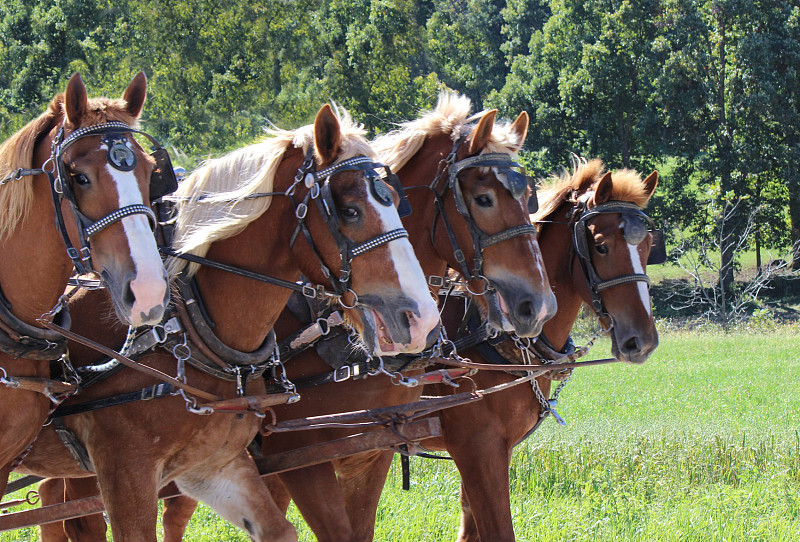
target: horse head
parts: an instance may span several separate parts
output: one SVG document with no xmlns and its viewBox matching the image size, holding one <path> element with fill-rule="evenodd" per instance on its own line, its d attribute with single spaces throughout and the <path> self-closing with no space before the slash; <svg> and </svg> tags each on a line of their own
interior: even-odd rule
<svg viewBox="0 0 800 542">
<path fill-rule="evenodd" d="M 314 124 L 314 152 L 315 166 L 305 174 L 315 176 L 321 184 L 306 183 L 314 190 L 319 186 L 318 194 L 311 195 L 316 204 L 309 204 L 305 219 L 308 235 L 300 235 L 294 247 L 304 274 L 318 284 L 330 283 L 339 293 L 341 302 L 367 350 L 376 355 L 393 355 L 404 352 L 417 353 L 429 346 L 438 335 L 439 321 L 437 309 L 397 211 L 399 197 L 396 189 L 376 172 L 380 165 L 374 163 L 374 152 L 366 145 L 361 146 L 356 157 L 347 147 L 355 148 L 352 141 L 344 141 L 339 119 L 327 104 L 320 109 Z"/>
<path fill-rule="evenodd" d="M 562 240 L 552 243 L 572 247 L 570 251 L 553 251 L 545 257 L 559 262 L 549 263 L 556 291 L 575 290 L 578 299 L 590 305 L 612 337 L 612 353 L 618 359 L 634 363 L 644 362 L 658 345 L 658 335 L 652 314 L 646 263 L 659 263 L 650 258 L 663 251 L 662 247 L 654 247 L 654 239 L 663 242 L 663 238 L 642 210 L 654 192 L 659 177 L 655 171 L 642 181 L 640 174 L 630 170 L 606 172 L 601 160 L 579 163 L 573 175 L 549 190 L 556 195 L 535 218 L 542 221 L 542 238 L 561 224 Z M 565 281 L 572 284 L 561 287 Z M 555 320 L 549 324 L 557 327 Z"/>
<path fill-rule="evenodd" d="M 404 124 L 401 129 L 377 139 L 375 145 L 381 155 L 400 177 L 415 211 L 405 222 L 420 260 L 433 281 L 443 281 L 448 267 L 457 270 L 466 281 L 466 287 L 473 293 L 492 327 L 526 336 L 537 336 L 542 325 L 556 310 L 555 298 L 550 290 L 535 232 L 529 220 L 528 203 L 532 195 L 525 176 L 513 158 L 527 135 L 528 117 L 524 112 L 511 124 L 495 124 L 496 110 L 483 113 L 475 126 L 471 125 L 470 100 L 450 93 L 442 93 L 436 108 L 416 120 Z"/>
<path fill-rule="evenodd" d="M 79 274 L 95 273 L 101 276 L 113 299 L 118 318 L 127 324 L 138 325 L 157 323 L 161 318 L 169 298 L 166 275 L 153 234 L 156 219 L 149 205 L 151 178 L 160 178 L 156 163 L 133 138 L 133 133 L 140 133 L 134 126 L 141 112 L 146 93 L 146 78 L 141 72 L 133 79 L 120 100 L 104 98 L 88 99 L 86 87 L 78 74 L 71 76 L 64 94 L 56 95 L 47 111 L 9 139 L 0 150 L 4 169 L 11 165 L 16 169 L 15 189 L 23 195 L 15 205 L 6 206 L 12 222 L 6 221 L 4 230 L 8 233 L 15 222 L 14 216 L 26 215 L 34 201 L 47 203 L 50 207 L 48 212 L 38 202 L 36 209 L 55 214 L 55 222 L 68 255 Z M 44 246 L 45 240 L 41 237 L 37 242 Z M 68 273 L 66 260 L 62 268 Z"/>
</svg>

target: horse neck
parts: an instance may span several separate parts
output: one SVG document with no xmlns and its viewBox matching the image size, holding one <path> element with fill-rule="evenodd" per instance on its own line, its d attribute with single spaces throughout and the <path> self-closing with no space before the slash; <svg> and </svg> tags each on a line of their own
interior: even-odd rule
<svg viewBox="0 0 800 542">
<path fill-rule="evenodd" d="M 413 211 L 409 216 L 403 219 L 403 224 L 409 234 L 409 238 L 424 274 L 428 276 L 442 276 L 447 270 L 447 261 L 438 252 L 432 242 L 431 232 L 437 219 L 434 195 L 427 187 L 434 180 L 440 161 L 450 152 L 452 145 L 449 135 L 441 135 L 427 138 L 421 149 L 397 172 L 402 184 L 407 190 L 407 195 Z M 437 228 L 444 228 L 439 216 Z M 441 186 L 445 181 L 440 179 L 438 188 L 441 192 Z"/>
<path fill-rule="evenodd" d="M 47 175 L 38 175 L 33 178 L 33 202 L 29 211 L 10 235 L 0 242 L 0 252 L 2 259 L 0 266 L 0 287 L 12 306 L 12 312 L 27 324 L 36 325 L 36 319 L 52 308 L 63 293 L 73 269 L 72 263 L 67 254 L 63 239 L 55 227 L 53 203 Z M 49 154 L 49 139 L 39 144 L 34 154 L 34 167 L 40 167 Z M 65 220 L 73 214 L 65 208 Z"/>
<path fill-rule="evenodd" d="M 289 298 L 292 290 L 202 266 L 196 277 L 202 300 L 214 326 L 214 332 L 223 343 L 237 350 L 248 352 L 256 350 L 263 342 Z M 239 234 L 212 244 L 207 254 L 209 259 L 293 282 L 300 277 L 301 271 L 291 254 L 289 239 L 291 232 L 287 231 L 286 224 L 294 224 L 294 213 L 286 198 L 275 198 L 268 211 L 251 223 Z"/>
<path fill-rule="evenodd" d="M 543 257 L 546 271 L 556 298 L 558 308 L 555 316 L 543 325 L 543 333 L 554 347 L 561 349 L 566 342 L 569 336 L 578 314 L 583 301 L 577 283 L 583 275 L 582 270 L 575 263 L 574 253 L 572 249 L 572 237 L 570 229 L 567 224 L 545 222 L 539 236 L 539 243 Z M 544 220 L 550 219 L 554 216 L 558 217 L 565 216 L 560 210 Z"/>
</svg>

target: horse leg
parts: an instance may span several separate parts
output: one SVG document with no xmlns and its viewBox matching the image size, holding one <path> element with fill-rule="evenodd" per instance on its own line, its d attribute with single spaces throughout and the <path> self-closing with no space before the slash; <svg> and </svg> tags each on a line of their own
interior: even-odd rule
<svg viewBox="0 0 800 542">
<path fill-rule="evenodd" d="M 460 487 L 461 515 L 461 520 L 457 540 L 459 541 L 476 540 L 480 540 L 480 537 L 477 531 L 477 527 L 465 491 L 463 481 Z"/>
<path fill-rule="evenodd" d="M 196 471 L 179 476 L 175 481 L 182 493 L 207 504 L 228 521 L 247 532 L 254 541 L 287 542 L 297 542 L 297 535 L 295 529 L 277 507 L 265 485 L 261 480 L 254 462 L 243 450 L 234 460 L 220 468 L 209 469 L 210 472 Z"/>
<path fill-rule="evenodd" d="M 462 477 L 462 512 L 464 501 L 473 521 L 462 518 L 458 542 L 489 540 L 498 542 L 515 540 L 510 508 L 509 483 L 510 447 L 500 438 L 482 438 L 477 434 L 474 439 L 470 439 L 458 445 L 448 442 L 447 448 Z M 474 521 L 475 529 L 471 528 Z"/>
<path fill-rule="evenodd" d="M 102 514 L 93 514 L 65 521 L 64 528 L 69 539 L 74 542 L 106 542 L 107 525 Z M 96 477 L 66 479 L 64 486 L 64 500 L 68 501 L 100 494 Z"/>
<path fill-rule="evenodd" d="M 340 461 L 337 470 L 339 474 L 339 482 L 344 492 L 347 509 L 354 532 L 354 540 L 361 542 L 373 541 L 376 516 L 379 501 L 394 454 L 394 452 L 386 450 L 370 453 L 368 457 L 362 456 L 353 456 Z"/>
<path fill-rule="evenodd" d="M 64 479 L 60 478 L 48 478 L 39 482 L 37 489 L 40 499 L 40 506 L 47 506 L 65 502 L 65 486 Z M 41 542 L 68 542 L 68 538 L 65 532 L 64 522 L 54 522 L 40 525 L 40 538 Z"/>
<path fill-rule="evenodd" d="M 108 461 L 101 461 L 90 451 L 90 456 L 95 466 L 101 494 L 111 525 L 112 537 L 115 542 L 157 542 L 156 528 L 158 515 L 158 478 L 155 466 L 144 462 L 137 464 L 135 455 L 131 457 L 113 456 L 104 458 Z"/>
<path fill-rule="evenodd" d="M 164 499 L 164 510 L 162 516 L 162 522 L 164 533 L 164 542 L 179 542 L 183 539 L 183 535 L 193 514 L 196 509 L 198 503 L 195 499 L 182 495 Z"/>
<path fill-rule="evenodd" d="M 278 475 L 280 481 L 284 484 L 305 520 L 320 542 L 353 540 L 353 533 L 348 516 L 344 496 L 338 483 L 332 463 L 326 462 L 321 464 L 285 472 Z"/>
</svg>

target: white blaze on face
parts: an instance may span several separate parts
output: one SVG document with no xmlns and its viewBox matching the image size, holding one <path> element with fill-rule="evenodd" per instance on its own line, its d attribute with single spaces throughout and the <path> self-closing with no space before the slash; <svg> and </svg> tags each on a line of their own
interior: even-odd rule
<svg viewBox="0 0 800 542">
<path fill-rule="evenodd" d="M 645 271 L 641 263 L 638 251 L 638 245 L 634 245 L 629 243 L 626 243 L 628 247 L 631 258 L 631 262 L 633 266 L 634 273 L 645 274 Z M 641 281 L 637 281 L 636 283 L 643 306 L 646 308 L 648 315 L 651 315 L 651 308 L 649 292 L 647 285 Z"/>
<path fill-rule="evenodd" d="M 167 290 L 164 268 L 148 218 L 143 214 L 134 214 L 121 219 L 136 272 L 136 276 L 130 285 L 135 298 L 131 311 L 132 325 L 141 325 L 141 316 L 146 315 L 163 303 Z M 116 185 L 119 198 L 119 208 L 136 204 L 142 204 L 142 195 L 134 173 L 120 171 L 107 164 L 106 168 Z"/>
<path fill-rule="evenodd" d="M 387 244 L 400 287 L 405 295 L 416 302 L 420 313 L 419 318 L 410 318 L 412 348 L 418 351 L 424 349 L 428 334 L 432 331 L 439 322 L 439 316 L 438 309 L 430 293 L 423 273 L 415 253 L 407 237 L 391 241 Z M 380 218 L 382 226 L 382 231 L 386 232 L 404 227 L 394 205 L 388 206 L 382 205 L 376 201 L 371 190 L 367 189 L 368 201 Z"/>
</svg>

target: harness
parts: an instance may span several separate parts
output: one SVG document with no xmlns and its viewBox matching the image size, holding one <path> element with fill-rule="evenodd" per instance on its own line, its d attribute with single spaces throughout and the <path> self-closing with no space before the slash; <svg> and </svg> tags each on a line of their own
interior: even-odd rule
<svg viewBox="0 0 800 542">
<path fill-rule="evenodd" d="M 572 252 L 577 256 L 583 270 L 592 297 L 591 306 L 599 317 L 611 318 L 600 296 L 601 291 L 626 283 L 645 282 L 649 288 L 650 280 L 646 274 L 636 273 L 628 274 L 605 280 L 601 279 L 592 264 L 587 223 L 591 219 L 602 214 L 611 214 L 618 213 L 622 215 L 623 235 L 628 244 L 639 245 L 648 232 L 653 233 L 654 245 L 647 262 L 648 265 L 663 263 L 666 258 L 663 232 L 656 229 L 653 221 L 635 203 L 620 201 L 611 201 L 591 208 L 587 207 L 588 198 L 585 194 L 576 204 L 572 211 L 569 224 L 572 232 L 573 242 Z"/>
<path fill-rule="evenodd" d="M 122 353 L 135 360 L 159 345 L 170 351 L 178 361 L 178 379 L 183 377 L 183 364 L 188 363 L 197 369 L 220 379 L 236 382 L 238 396 L 244 396 L 246 382 L 250 379 L 260 377 L 270 368 L 285 391 L 293 395 L 289 402 L 299 399 L 293 384 L 286 378 L 275 341 L 274 332 L 270 333 L 260 347 L 253 352 L 243 352 L 230 348 L 217 338 L 193 279 L 185 271 L 174 281 L 180 295 L 175 297 L 161 324 L 130 332 Z M 342 258 L 342 273 L 338 281 L 333 281 L 334 293 L 318 285 L 300 284 L 227 265 L 194 255 L 178 253 L 172 249 L 162 248 L 163 253 L 261 281 L 289 288 L 309 299 L 323 300 L 334 298 L 340 301 L 343 294 L 350 290 L 349 267 L 353 258 L 391 241 L 408 236 L 404 229 L 392 230 L 357 245 L 339 231 L 335 204 L 331 194 L 330 179 L 336 173 L 348 170 L 367 171 L 372 191 L 386 190 L 378 201 L 385 205 L 394 205 L 390 193 L 374 170 L 381 166 L 362 156 L 344 161 L 317 172 L 311 149 L 287 192 L 261 194 L 257 196 L 285 195 L 291 198 L 298 222 L 292 241 L 302 232 L 326 269 L 305 222 L 309 199 L 316 200 L 339 247 Z M 149 388 L 127 394 L 121 399 L 108 398 L 81 405 L 71 405 L 56 412 L 54 416 L 79 413 L 117 403 L 165 396 L 184 392 L 159 385 L 158 390 Z M 174 204 L 164 200 L 158 207 L 161 219 L 160 233 L 166 246 L 172 243 Z M 111 361 L 101 366 L 78 369 L 84 376 L 91 375 L 86 384 L 100 382 L 122 367 L 117 361 Z M 310 189 L 300 204 L 294 199 L 295 189 L 301 181 Z M 184 394 L 189 410 L 201 414 L 211 413 L 195 402 Z"/>
<path fill-rule="evenodd" d="M 20 168 L 1 181 L 0 185 L 21 179 L 25 176 L 44 174 L 48 176 L 55 212 L 56 226 L 64 241 L 68 254 L 79 276 L 93 271 L 91 260 L 90 238 L 125 217 L 137 214 L 144 214 L 155 229 L 156 217 L 148 205 L 134 204 L 122 207 L 95 221 L 89 218 L 80 211 L 70 178 L 70 173 L 63 159 L 65 152 L 80 139 L 92 136 L 103 136 L 103 142 L 107 147 L 107 161 L 110 166 L 121 171 L 132 171 L 136 165 L 136 157 L 131 148 L 131 142 L 126 134 L 133 133 L 143 134 L 156 148 L 151 155 L 156 163 L 150 182 L 151 202 L 175 190 L 177 184 L 167 151 L 150 135 L 121 122 L 113 121 L 102 124 L 80 128 L 66 136 L 63 124 L 52 142 L 50 155 L 41 168 L 28 169 Z M 68 234 L 60 204 L 66 199 L 69 203 L 76 220 L 79 239 L 79 248 L 74 247 Z"/>
<path fill-rule="evenodd" d="M 520 199 L 525 195 L 527 186 L 531 186 L 532 192 L 528 202 L 528 212 L 533 212 L 538 208 L 535 187 L 525 175 L 512 169 L 522 167 L 506 153 L 489 153 L 477 155 L 458 161 L 457 154 L 460 147 L 466 139 L 466 135 L 456 140 L 452 149 L 448 156 L 440 162 L 436 175 L 428 187 L 434 193 L 436 213 L 431 231 L 431 241 L 434 245 L 436 226 L 440 217 L 445 227 L 454 251 L 454 257 L 459 266 L 462 276 L 468 281 L 482 278 L 490 289 L 488 281 L 483 274 L 483 250 L 491 246 L 521 235 L 536 235 L 537 230 L 531 223 L 509 228 L 492 235 L 486 233 L 477 225 L 470 215 L 457 175 L 466 168 L 485 167 L 496 168 L 498 179 L 515 199 Z M 473 243 L 473 264 L 472 271 L 468 268 L 464 254 L 459 245 L 453 228 L 444 208 L 444 196 L 449 188 L 452 193 L 458 210 L 468 225 Z M 447 169 L 447 180 L 439 192 L 439 187 L 444 174 Z"/>
</svg>

